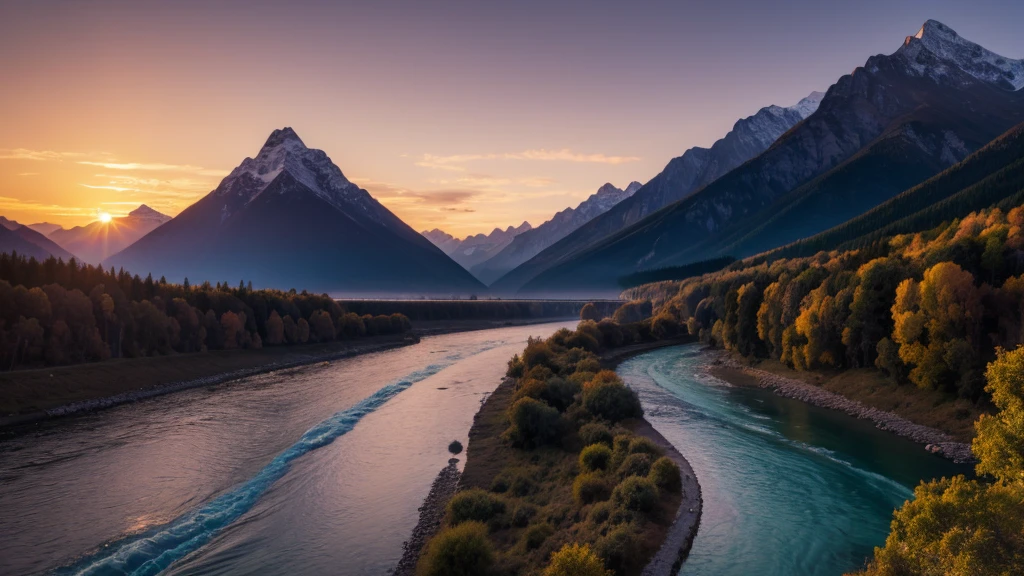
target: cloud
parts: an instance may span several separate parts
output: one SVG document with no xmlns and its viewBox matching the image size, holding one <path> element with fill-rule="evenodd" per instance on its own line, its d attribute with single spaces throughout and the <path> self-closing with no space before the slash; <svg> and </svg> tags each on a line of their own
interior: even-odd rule
<svg viewBox="0 0 1024 576">
<path fill-rule="evenodd" d="M 37 172 L 21 172 L 23 173 L 18 173 L 15 175 L 24 177 L 31 176 L 35 176 L 41 174 Z"/>
<path fill-rule="evenodd" d="M 424 167 L 453 171 L 464 171 L 464 168 L 457 165 L 482 160 L 521 160 L 544 161 L 557 161 L 581 163 L 595 163 L 615 165 L 632 162 L 639 161 L 640 157 L 630 156 L 611 156 L 600 153 L 579 153 L 566 148 L 558 150 L 534 149 L 511 153 L 467 154 L 443 156 L 431 154 L 424 154 L 422 159 L 415 164 Z"/>
<path fill-rule="evenodd" d="M 61 152 L 45 150 L 34 150 L 22 148 L 17 148 L 13 149 L 0 149 L 0 159 L 19 160 L 44 161 L 61 160 L 65 158 L 86 156 L 85 154 L 76 152 Z"/>
<path fill-rule="evenodd" d="M 160 171 L 169 172 L 173 171 L 182 172 L 187 172 L 201 175 L 214 176 L 224 176 L 228 174 L 228 170 L 207 169 L 199 166 L 167 164 L 161 163 L 138 163 L 134 162 L 122 163 L 111 162 L 79 161 L 78 163 L 83 165 L 96 166 L 115 170 L 136 171 Z"/>
<path fill-rule="evenodd" d="M 453 212 L 473 213 L 477 211 L 475 209 L 465 208 L 443 207 L 441 209 L 442 211 Z"/>
<path fill-rule="evenodd" d="M 0 196 L 0 210 L 35 212 L 43 212 L 54 215 L 80 216 L 89 212 L 89 210 L 77 207 L 70 207 L 53 204 L 47 204 L 22 200 L 15 198 Z"/>
</svg>

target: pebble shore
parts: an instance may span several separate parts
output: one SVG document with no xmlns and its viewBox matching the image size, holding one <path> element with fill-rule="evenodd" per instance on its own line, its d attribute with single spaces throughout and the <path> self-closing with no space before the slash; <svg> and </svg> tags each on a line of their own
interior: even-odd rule
<svg viewBox="0 0 1024 576">
<path fill-rule="evenodd" d="M 891 432 L 925 445 L 927 451 L 937 454 L 959 463 L 971 463 L 975 461 L 969 444 L 957 441 L 947 434 L 936 429 L 914 423 L 893 413 L 867 406 L 858 401 L 850 399 L 795 379 L 787 378 L 762 370 L 746 366 L 720 352 L 707 368 L 718 366 L 742 371 L 756 378 L 760 387 L 772 390 L 778 395 L 796 399 L 821 407 L 838 410 L 859 418 L 871 420 L 877 428 Z"/>
<path fill-rule="evenodd" d="M 434 481 L 428 495 L 423 504 L 419 509 L 420 517 L 409 540 L 403 543 L 403 553 L 401 559 L 391 574 L 395 576 L 414 576 L 416 566 L 425 544 L 438 530 L 444 518 L 446 505 L 456 491 L 461 474 L 457 468 L 458 458 L 451 458 Z"/>
</svg>

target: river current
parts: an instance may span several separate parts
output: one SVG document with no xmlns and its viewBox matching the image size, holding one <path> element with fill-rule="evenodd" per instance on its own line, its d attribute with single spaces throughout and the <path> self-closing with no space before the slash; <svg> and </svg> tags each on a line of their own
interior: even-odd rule
<svg viewBox="0 0 1024 576">
<path fill-rule="evenodd" d="M 521 350 L 528 336 L 546 336 L 565 324 L 557 323 L 427 337 L 413 346 L 249 378 L 238 382 L 181 392 L 82 416 L 55 420 L 0 443 L 0 574 L 385 574 L 396 564 L 434 477 L 448 461 L 447 444 L 455 438 L 465 444 L 472 419 L 484 397 L 500 382 L 508 357 Z M 691 461 L 703 488 L 705 506 L 700 531 L 683 574 L 835 574 L 860 565 L 873 546 L 883 542 L 893 506 L 900 505 L 920 478 L 963 471 L 916 446 L 870 427 L 866 423 L 757 390 L 730 388 L 703 376 L 696 346 L 657 350 L 627 361 L 619 370 L 638 391 L 651 422 Z"/>
</svg>

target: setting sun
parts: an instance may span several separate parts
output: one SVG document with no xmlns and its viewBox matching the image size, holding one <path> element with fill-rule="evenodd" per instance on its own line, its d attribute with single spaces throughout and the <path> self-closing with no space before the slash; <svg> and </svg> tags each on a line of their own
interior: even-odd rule
<svg viewBox="0 0 1024 576">
<path fill-rule="evenodd" d="M 107 223 L 111 222 L 112 218 L 111 214 L 107 212 L 98 212 L 98 221 L 103 223 Z"/>
</svg>

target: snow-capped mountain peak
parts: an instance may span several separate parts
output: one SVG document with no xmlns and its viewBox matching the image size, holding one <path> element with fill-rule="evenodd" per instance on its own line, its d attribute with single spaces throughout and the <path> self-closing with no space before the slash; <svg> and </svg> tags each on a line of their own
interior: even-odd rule
<svg viewBox="0 0 1024 576">
<path fill-rule="evenodd" d="M 144 204 L 143 204 L 129 213 L 127 216 L 140 219 L 157 220 L 163 222 L 171 219 L 171 217 L 161 213 Z"/>
<path fill-rule="evenodd" d="M 815 112 L 820 104 L 825 95 L 825 92 L 815 91 L 812 92 L 806 97 L 802 99 L 795 105 L 789 107 L 789 109 L 798 113 L 802 118 L 806 118 Z"/>
<path fill-rule="evenodd" d="M 900 51 L 906 58 L 911 69 L 919 75 L 927 75 L 934 78 L 945 75 L 943 65 L 934 63 L 926 56 L 921 54 L 922 48 L 943 63 L 952 65 L 979 80 L 1013 90 L 1024 88 L 1024 61 L 1004 57 L 959 36 L 954 30 L 935 20 L 927 20 L 916 35 L 907 37 Z"/>
<path fill-rule="evenodd" d="M 226 177 L 214 193 L 229 199 L 235 198 L 243 200 L 243 204 L 254 202 L 282 173 L 286 173 L 318 197 L 344 212 L 357 208 L 366 216 L 384 225 L 377 204 L 370 195 L 348 180 L 341 171 L 322 150 L 308 148 L 291 127 L 285 128 L 274 130 L 255 158 L 247 158 Z M 226 220 L 238 207 L 232 202 L 225 202 L 221 220 Z M 279 188 L 280 193 L 286 194 L 290 187 Z"/>
</svg>

